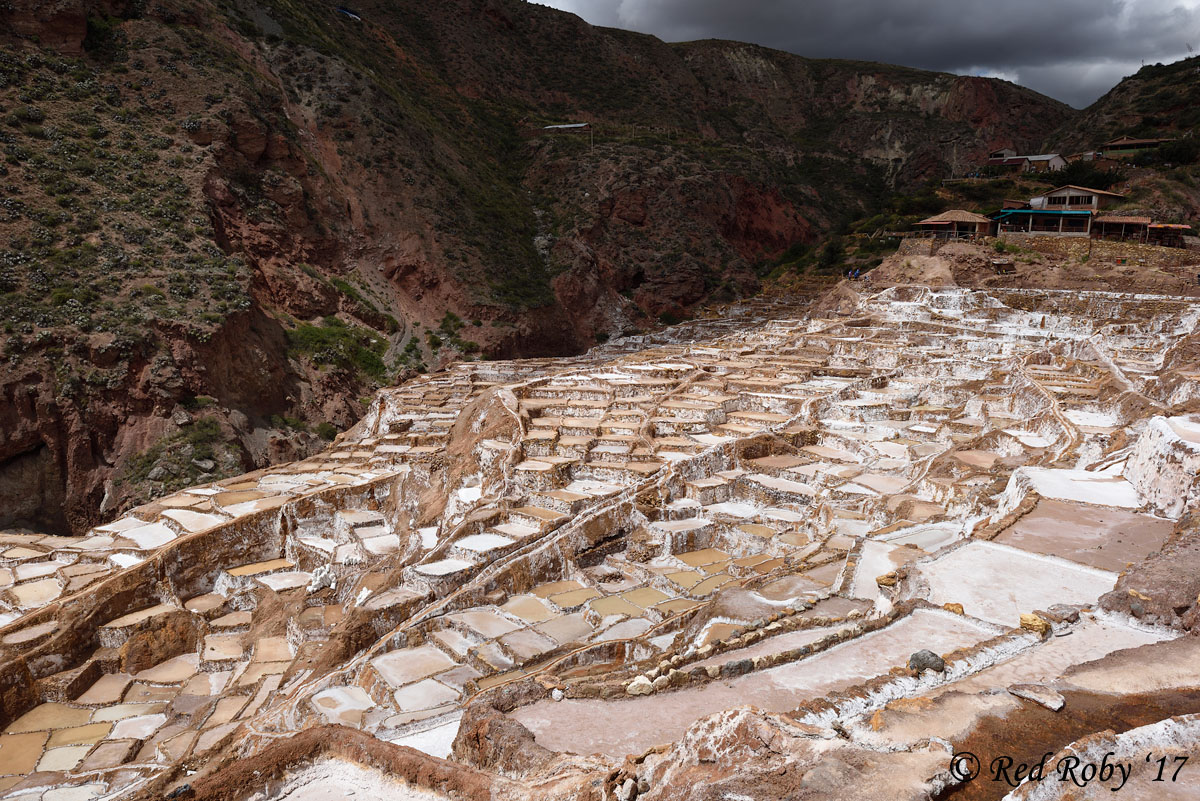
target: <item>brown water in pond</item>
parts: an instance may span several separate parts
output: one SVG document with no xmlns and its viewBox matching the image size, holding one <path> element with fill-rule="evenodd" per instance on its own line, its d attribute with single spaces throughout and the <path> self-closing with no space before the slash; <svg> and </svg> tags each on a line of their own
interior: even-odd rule
<svg viewBox="0 0 1200 801">
<path fill-rule="evenodd" d="M 1173 529 L 1173 521 L 1124 510 L 1041 498 L 1035 509 L 999 535 L 995 541 L 1030 551 L 1057 556 L 1117 573 L 1125 569 L 1128 563 L 1139 561 L 1160 548 Z"/>
</svg>

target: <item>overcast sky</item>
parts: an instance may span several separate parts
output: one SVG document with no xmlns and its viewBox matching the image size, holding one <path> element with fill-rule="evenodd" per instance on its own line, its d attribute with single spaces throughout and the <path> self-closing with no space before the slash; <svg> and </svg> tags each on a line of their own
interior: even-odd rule
<svg viewBox="0 0 1200 801">
<path fill-rule="evenodd" d="M 1188 55 L 1188 43 L 1200 50 L 1200 0 L 535 0 L 539 3 L 575 13 L 591 23 L 650 33 L 670 42 L 714 38 L 752 42 L 806 56 L 862 59 L 958 73 L 1002 77 L 1081 108 L 1089 104 L 1144 63 L 1168 63 Z"/>
</svg>

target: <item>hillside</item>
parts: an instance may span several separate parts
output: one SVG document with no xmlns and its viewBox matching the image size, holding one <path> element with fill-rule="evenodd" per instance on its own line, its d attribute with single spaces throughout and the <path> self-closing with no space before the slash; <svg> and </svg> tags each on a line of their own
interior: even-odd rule
<svg viewBox="0 0 1200 801">
<path fill-rule="evenodd" d="M 372 389 L 458 359 L 578 352 L 605 338 L 684 316 L 699 303 L 753 293 L 762 267 L 791 246 L 813 243 L 842 222 L 874 213 L 890 191 L 911 188 L 1001 144 L 1029 148 L 1073 116 L 1064 105 L 1008 83 L 872 64 L 811 60 L 754 46 L 714 41 L 669 45 L 647 36 L 589 26 L 576 17 L 516 0 L 462 0 L 434 5 L 402 0 L 355 5 L 356 20 L 325 3 L 296 0 L 132 3 L 115 0 L 13 1 L 0 8 L 0 138 L 5 196 L 0 213 L 0 310 L 5 367 L 0 376 L 0 523 L 79 532 L 137 502 L 203 480 L 306 455 L 360 417 Z M 582 120 L 593 122 L 596 138 L 540 135 L 542 125 Z"/>
<path fill-rule="evenodd" d="M 1070 119 L 1046 141 L 1046 146 L 1058 152 L 1075 152 L 1091 149 L 1118 136 L 1125 135 L 1137 137 L 1177 137 L 1194 131 L 1200 124 L 1200 55 L 1166 65 L 1160 64 L 1145 66 L 1132 76 L 1127 77 L 1111 90 L 1079 114 Z"/>
</svg>

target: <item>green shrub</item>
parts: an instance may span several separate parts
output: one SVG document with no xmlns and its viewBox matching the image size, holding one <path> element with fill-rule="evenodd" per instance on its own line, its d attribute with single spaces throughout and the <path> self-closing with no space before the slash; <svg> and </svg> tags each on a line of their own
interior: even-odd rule
<svg viewBox="0 0 1200 801">
<path fill-rule="evenodd" d="M 214 397 L 203 395 L 198 396 L 187 396 L 179 402 L 186 410 L 193 411 L 203 409 L 213 405 L 217 402 Z"/>
<path fill-rule="evenodd" d="M 288 333 L 289 352 L 295 355 L 305 355 L 316 365 L 328 365 L 361 373 L 375 379 L 382 379 L 386 372 L 382 357 L 387 348 L 386 340 L 373 332 L 357 326 L 350 326 L 334 317 L 325 317 L 320 326 L 305 324 Z"/>
<path fill-rule="evenodd" d="M 216 418 L 206 417 L 195 421 L 183 429 L 183 442 L 194 447 L 193 459 L 212 459 L 214 454 L 213 446 L 223 439 L 219 423 Z"/>
<path fill-rule="evenodd" d="M 278 429 L 290 429 L 300 431 L 307 431 L 308 427 L 307 423 L 301 419 L 285 415 L 279 415 L 278 414 L 270 416 L 270 422 L 272 427 Z"/>
</svg>

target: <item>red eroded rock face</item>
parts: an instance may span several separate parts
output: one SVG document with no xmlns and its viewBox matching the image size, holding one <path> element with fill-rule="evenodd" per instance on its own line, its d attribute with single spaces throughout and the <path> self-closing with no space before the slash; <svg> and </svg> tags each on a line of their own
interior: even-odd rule
<svg viewBox="0 0 1200 801">
<path fill-rule="evenodd" d="M 65 55 L 80 55 L 83 51 L 83 44 L 87 30 L 87 3 L 83 0 L 52 0 L 46 3 L 35 0 L 15 0 L 4 15 L 5 21 L 15 33 L 23 37 L 35 37 L 43 45 Z"/>
<path fill-rule="evenodd" d="M 778 188 L 756 186 L 739 177 L 732 177 L 730 183 L 736 198 L 734 214 L 723 227 L 723 233 L 744 259 L 750 260 L 782 251 L 795 242 L 811 242 L 815 236 L 814 226 L 788 201 L 782 196 Z"/>
</svg>

